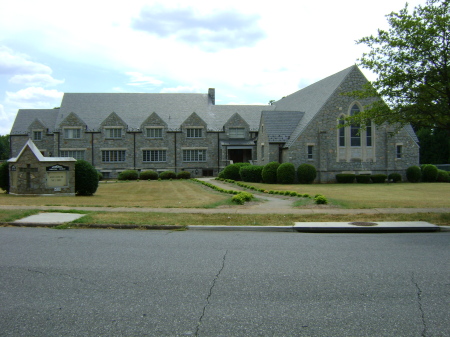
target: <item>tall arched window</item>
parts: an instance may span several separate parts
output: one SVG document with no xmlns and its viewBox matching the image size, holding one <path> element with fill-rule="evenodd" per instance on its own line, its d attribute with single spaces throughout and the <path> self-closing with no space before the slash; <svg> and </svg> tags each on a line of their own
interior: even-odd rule
<svg viewBox="0 0 450 337">
<path fill-rule="evenodd" d="M 361 140 L 360 125 L 351 125 L 350 130 L 350 145 L 360 147 L 361 145 Z M 353 116 L 359 113 L 360 109 L 358 105 L 354 104 L 352 107 L 350 112 L 351 116 Z"/>
<path fill-rule="evenodd" d="M 347 128 L 343 127 L 345 123 L 344 116 L 341 116 L 339 119 L 339 127 L 338 132 L 339 142 L 339 146 L 342 147 L 346 146 L 346 129 Z"/>
</svg>

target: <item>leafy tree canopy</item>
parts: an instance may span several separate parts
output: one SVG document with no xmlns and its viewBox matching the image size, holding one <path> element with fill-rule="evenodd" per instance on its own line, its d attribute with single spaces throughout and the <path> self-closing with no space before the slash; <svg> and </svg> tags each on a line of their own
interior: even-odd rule
<svg viewBox="0 0 450 337">
<path fill-rule="evenodd" d="M 368 119 L 372 119 L 377 125 L 386 122 L 402 126 L 411 123 L 417 127 L 431 127 L 450 131 L 450 0 L 428 0 L 424 6 L 418 6 L 411 12 L 407 4 L 400 12 L 388 14 L 387 19 L 390 26 L 389 30 L 378 30 L 378 35 L 361 38 L 356 44 L 366 44 L 370 49 L 369 53 L 364 53 L 359 62 L 362 67 L 370 70 L 377 75 L 377 79 L 365 86 L 362 90 L 347 93 L 357 99 L 380 97 L 384 100 L 373 100 L 360 114 L 348 117 L 346 125 L 359 123 L 363 125 Z"/>
<path fill-rule="evenodd" d="M 9 135 L 4 135 L 0 136 L 0 160 L 5 160 L 9 159 L 10 150 L 9 139 Z"/>
</svg>

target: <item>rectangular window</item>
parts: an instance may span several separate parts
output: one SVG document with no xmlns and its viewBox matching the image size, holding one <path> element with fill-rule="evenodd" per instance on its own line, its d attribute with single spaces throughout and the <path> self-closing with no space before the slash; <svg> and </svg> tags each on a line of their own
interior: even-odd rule
<svg viewBox="0 0 450 337">
<path fill-rule="evenodd" d="M 307 158 L 309 159 L 313 159 L 313 150 L 314 146 L 312 145 L 308 145 L 307 148 Z"/>
<path fill-rule="evenodd" d="M 367 124 L 366 133 L 366 146 L 372 146 L 372 126 L 370 122 Z"/>
<path fill-rule="evenodd" d="M 143 153 L 143 161 L 146 162 L 166 162 L 166 155 L 167 151 L 165 150 L 144 150 Z"/>
<path fill-rule="evenodd" d="M 105 130 L 106 132 L 106 137 L 109 138 L 121 138 L 122 136 L 122 128 L 109 128 Z"/>
<path fill-rule="evenodd" d="M 396 148 L 396 157 L 397 159 L 401 159 L 403 154 L 403 146 L 401 145 L 397 145 Z"/>
<path fill-rule="evenodd" d="M 188 128 L 187 131 L 187 138 L 202 138 L 202 128 Z"/>
<path fill-rule="evenodd" d="M 351 146 L 355 146 L 357 147 L 361 146 L 361 142 L 360 127 L 358 126 L 353 126 L 353 124 L 350 128 L 350 142 Z"/>
<path fill-rule="evenodd" d="M 81 137 L 81 129 L 77 128 L 71 129 L 66 128 L 68 129 L 64 129 L 64 138 L 67 139 L 80 139 Z"/>
<path fill-rule="evenodd" d="M 243 128 L 229 128 L 229 138 L 245 138 L 245 129 Z"/>
<path fill-rule="evenodd" d="M 345 128 L 343 126 L 345 122 L 343 119 L 340 119 L 339 121 L 339 125 L 340 127 L 338 133 L 339 131 L 339 146 L 343 147 L 346 146 L 345 137 Z"/>
<path fill-rule="evenodd" d="M 183 150 L 183 161 L 186 162 L 205 162 L 206 160 L 206 150 Z"/>
<path fill-rule="evenodd" d="M 102 162 L 124 162 L 125 160 L 125 150 L 103 150 L 102 153 Z"/>
<path fill-rule="evenodd" d="M 41 141 L 42 139 L 42 131 L 33 131 L 33 140 L 36 141 Z"/>
<path fill-rule="evenodd" d="M 84 160 L 85 155 L 85 151 L 83 150 L 63 150 L 61 151 L 60 152 L 60 157 L 72 157 L 78 160 Z"/>
<path fill-rule="evenodd" d="M 163 129 L 161 128 L 147 128 L 146 131 L 146 137 L 151 138 L 162 138 L 162 133 Z"/>
</svg>

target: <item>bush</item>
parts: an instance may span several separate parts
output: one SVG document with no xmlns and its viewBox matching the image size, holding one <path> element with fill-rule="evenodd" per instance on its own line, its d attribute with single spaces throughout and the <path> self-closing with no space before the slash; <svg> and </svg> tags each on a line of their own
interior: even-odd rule
<svg viewBox="0 0 450 337">
<path fill-rule="evenodd" d="M 240 173 L 239 173 L 242 166 L 248 166 L 251 164 L 249 163 L 236 163 L 226 166 L 225 169 L 221 172 L 223 172 L 223 177 L 224 179 L 241 180 Z"/>
<path fill-rule="evenodd" d="M 436 166 L 429 164 L 424 164 L 426 165 L 422 165 L 421 169 L 422 173 L 422 181 L 427 182 L 436 182 L 438 174 L 438 170 Z"/>
<path fill-rule="evenodd" d="M 383 174 L 374 174 L 376 175 L 371 175 L 370 178 L 371 179 L 373 183 L 384 183 L 386 181 L 387 177 L 387 175 Z"/>
<path fill-rule="evenodd" d="M 280 164 L 277 170 L 277 182 L 281 184 L 293 184 L 295 181 L 295 173 L 296 175 L 295 166 L 291 163 L 283 163 L 281 164 Z"/>
<path fill-rule="evenodd" d="M 134 170 L 126 170 L 121 172 L 120 172 L 118 176 L 118 180 L 137 180 L 139 175 L 138 176 L 138 172 Z"/>
<path fill-rule="evenodd" d="M 263 166 L 249 165 L 245 166 L 240 167 L 240 176 L 242 181 L 247 182 L 254 182 L 258 183 L 262 181 L 262 174 Z"/>
<path fill-rule="evenodd" d="M 98 180 L 101 181 L 103 180 L 103 174 L 102 173 L 98 171 Z"/>
<path fill-rule="evenodd" d="M 76 195 L 89 196 L 93 195 L 96 191 L 98 187 L 99 182 L 98 175 L 98 171 L 88 162 L 84 160 L 78 160 L 75 164 L 75 191 Z"/>
<path fill-rule="evenodd" d="M 159 177 L 161 180 L 165 180 L 176 179 L 177 177 L 176 173 L 172 171 L 165 171 L 160 173 Z"/>
<path fill-rule="evenodd" d="M 401 182 L 402 181 L 402 177 L 401 174 L 397 173 L 390 173 L 388 177 L 389 181 L 391 181 L 395 183 L 397 182 Z"/>
<path fill-rule="evenodd" d="M 0 165 L 0 188 L 6 192 L 4 193 L 9 193 L 10 187 L 10 185 L 9 180 L 10 182 L 9 175 L 9 164 L 6 162 Z"/>
<path fill-rule="evenodd" d="M 157 180 L 158 178 L 158 173 L 156 171 L 152 170 L 141 171 L 139 178 L 141 180 Z"/>
<path fill-rule="evenodd" d="M 177 179 L 190 179 L 191 175 L 192 174 L 188 171 L 179 171 L 177 175 Z"/>
<path fill-rule="evenodd" d="M 238 204 L 243 204 L 248 201 L 250 201 L 252 200 L 254 196 L 250 193 L 246 192 L 239 192 L 239 193 L 235 195 L 232 197 L 232 201 Z"/>
<path fill-rule="evenodd" d="M 416 166 L 412 166 L 407 168 L 406 173 L 407 180 L 412 183 L 416 183 L 420 181 L 422 175 L 420 167 Z"/>
<path fill-rule="evenodd" d="M 267 164 L 263 167 L 262 174 L 262 178 L 263 182 L 269 184 L 273 184 L 277 183 L 277 170 L 280 164 L 277 162 L 271 162 Z"/>
<path fill-rule="evenodd" d="M 356 182 L 359 183 L 370 183 L 371 181 L 371 176 L 369 175 L 364 174 L 362 175 L 356 175 Z"/>
<path fill-rule="evenodd" d="M 298 167 L 297 172 L 297 174 L 299 183 L 304 184 L 309 184 L 313 183 L 317 175 L 317 172 L 314 166 L 310 164 L 302 164 Z"/>
<path fill-rule="evenodd" d="M 444 170 L 438 170 L 437 182 L 450 182 L 450 176 L 449 172 L 448 172 Z"/>
<path fill-rule="evenodd" d="M 338 183 L 353 183 L 355 179 L 356 174 L 336 174 L 336 179 Z"/>
<path fill-rule="evenodd" d="M 314 200 L 316 204 L 327 204 L 328 202 L 325 196 L 319 194 L 315 196 Z"/>
</svg>

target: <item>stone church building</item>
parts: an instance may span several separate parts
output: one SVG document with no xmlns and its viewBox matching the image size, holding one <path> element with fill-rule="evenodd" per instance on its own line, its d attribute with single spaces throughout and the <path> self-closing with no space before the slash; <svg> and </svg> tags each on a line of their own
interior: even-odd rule
<svg viewBox="0 0 450 337">
<path fill-rule="evenodd" d="M 23 109 L 19 110 L 10 134 L 12 158 L 16 156 L 30 138 L 45 157 L 71 157 L 88 161 L 100 171 L 105 178 L 115 178 L 122 170 L 189 171 L 192 177 L 215 176 L 227 165 L 233 162 L 250 162 L 257 165 L 263 165 L 273 161 L 293 163 L 296 167 L 305 162 L 315 166 L 318 172 L 317 182 L 333 182 L 337 173 L 350 172 L 358 174 L 399 172 L 403 175 L 407 167 L 419 164 L 419 151 L 418 140 L 411 127 L 407 126 L 397 132 L 389 125 L 370 125 L 363 131 L 357 127 L 337 128 L 342 117 L 362 111 L 367 102 L 354 100 L 341 94 L 361 88 L 367 80 L 357 66 L 352 66 L 279 100 L 270 105 L 215 105 L 215 89 L 209 89 L 207 94 L 157 93 L 65 93 L 60 108 L 52 109 Z"/>
</svg>

